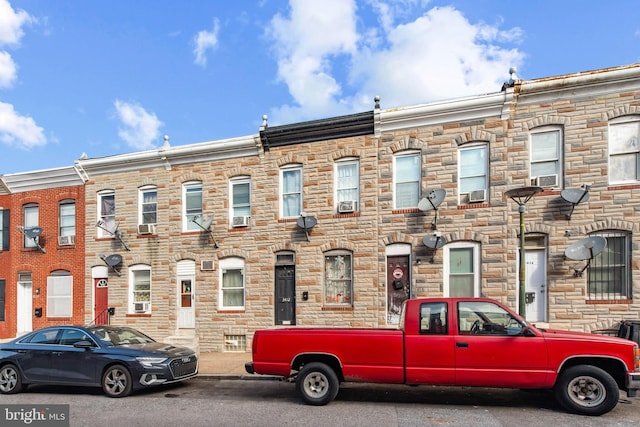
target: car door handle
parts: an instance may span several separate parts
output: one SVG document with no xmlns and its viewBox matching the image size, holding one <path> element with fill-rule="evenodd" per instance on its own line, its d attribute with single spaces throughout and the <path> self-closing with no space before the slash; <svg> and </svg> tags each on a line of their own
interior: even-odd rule
<svg viewBox="0 0 640 427">
<path fill-rule="evenodd" d="M 51 354 L 55 356 L 59 356 L 62 355 L 62 352 L 58 351 L 53 351 Z"/>
<path fill-rule="evenodd" d="M 470 345 L 466 342 L 457 342 L 456 345 L 456 347 L 461 348 L 468 348 L 469 346 Z"/>
<path fill-rule="evenodd" d="M 22 354 L 26 354 L 27 352 L 28 351 L 23 349 L 20 349 L 16 350 L 16 352 Z"/>
</svg>

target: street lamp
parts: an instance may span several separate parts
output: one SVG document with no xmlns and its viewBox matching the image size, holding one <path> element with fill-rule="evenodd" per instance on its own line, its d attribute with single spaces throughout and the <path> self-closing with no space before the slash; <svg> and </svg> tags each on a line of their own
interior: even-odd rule
<svg viewBox="0 0 640 427">
<path fill-rule="evenodd" d="M 543 188 L 535 186 L 530 186 L 528 187 L 521 187 L 506 191 L 505 195 L 510 198 L 519 205 L 520 223 L 520 240 L 519 251 L 520 255 L 519 264 L 519 313 L 524 319 L 526 315 L 526 310 L 525 265 L 525 224 L 524 220 L 525 204 L 536 194 L 544 190 Z"/>
</svg>

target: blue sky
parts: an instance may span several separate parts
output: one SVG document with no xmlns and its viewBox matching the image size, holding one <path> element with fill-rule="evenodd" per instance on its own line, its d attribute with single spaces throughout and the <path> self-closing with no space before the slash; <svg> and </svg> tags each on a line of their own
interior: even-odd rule
<svg viewBox="0 0 640 427">
<path fill-rule="evenodd" d="M 191 0 L 182 2 L 173 0 L 0 0 L 0 175 L 69 166 L 84 153 L 93 158 L 161 147 L 164 135 L 169 135 L 171 146 L 256 134 L 265 114 L 272 126 L 372 110 L 374 96 L 380 95 L 382 109 L 499 91 L 512 66 L 517 67 L 519 78 L 530 79 L 630 64 L 640 62 L 640 8 L 635 0 L 598 2 L 571 0 L 448 0 L 243 0 L 227 1 Z"/>
</svg>

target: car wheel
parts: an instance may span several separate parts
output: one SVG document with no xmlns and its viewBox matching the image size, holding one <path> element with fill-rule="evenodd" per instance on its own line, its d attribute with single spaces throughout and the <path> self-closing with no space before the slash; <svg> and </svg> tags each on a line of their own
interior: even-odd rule
<svg viewBox="0 0 640 427">
<path fill-rule="evenodd" d="M 576 414 L 596 416 L 604 414 L 612 410 L 617 404 L 619 397 L 619 391 L 618 386 L 614 379 L 608 373 L 601 369 L 593 366 L 582 365 L 572 367 L 561 373 L 554 389 L 557 400 L 565 409 Z"/>
<path fill-rule="evenodd" d="M 0 393 L 7 394 L 11 394 L 20 392 L 23 388 L 22 381 L 20 373 L 18 369 L 14 364 L 8 364 L 3 366 L 0 370 Z"/>
<path fill-rule="evenodd" d="M 314 362 L 305 365 L 297 376 L 296 385 L 297 391 L 305 403 L 312 405 L 319 406 L 325 405 L 332 401 L 337 395 L 339 387 L 339 381 L 337 376 L 333 369 L 323 363 Z"/>
<path fill-rule="evenodd" d="M 104 393 L 110 397 L 124 397 L 130 395 L 132 388 L 132 378 L 128 369 L 121 365 L 111 365 L 104 373 L 102 379 L 102 386 Z"/>
</svg>

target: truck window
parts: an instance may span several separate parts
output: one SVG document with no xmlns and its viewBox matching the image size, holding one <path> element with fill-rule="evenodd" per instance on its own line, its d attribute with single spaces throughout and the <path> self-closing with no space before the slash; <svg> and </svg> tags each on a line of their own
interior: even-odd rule
<svg viewBox="0 0 640 427">
<path fill-rule="evenodd" d="M 434 302 L 430 303 L 422 303 L 420 309 L 420 334 L 440 334 L 444 335 L 448 333 L 447 326 L 447 305 L 443 302 Z"/>
<path fill-rule="evenodd" d="M 458 331 L 460 335 L 521 335 L 524 325 L 501 307 L 490 302 L 463 301 L 458 303 Z"/>
</svg>

